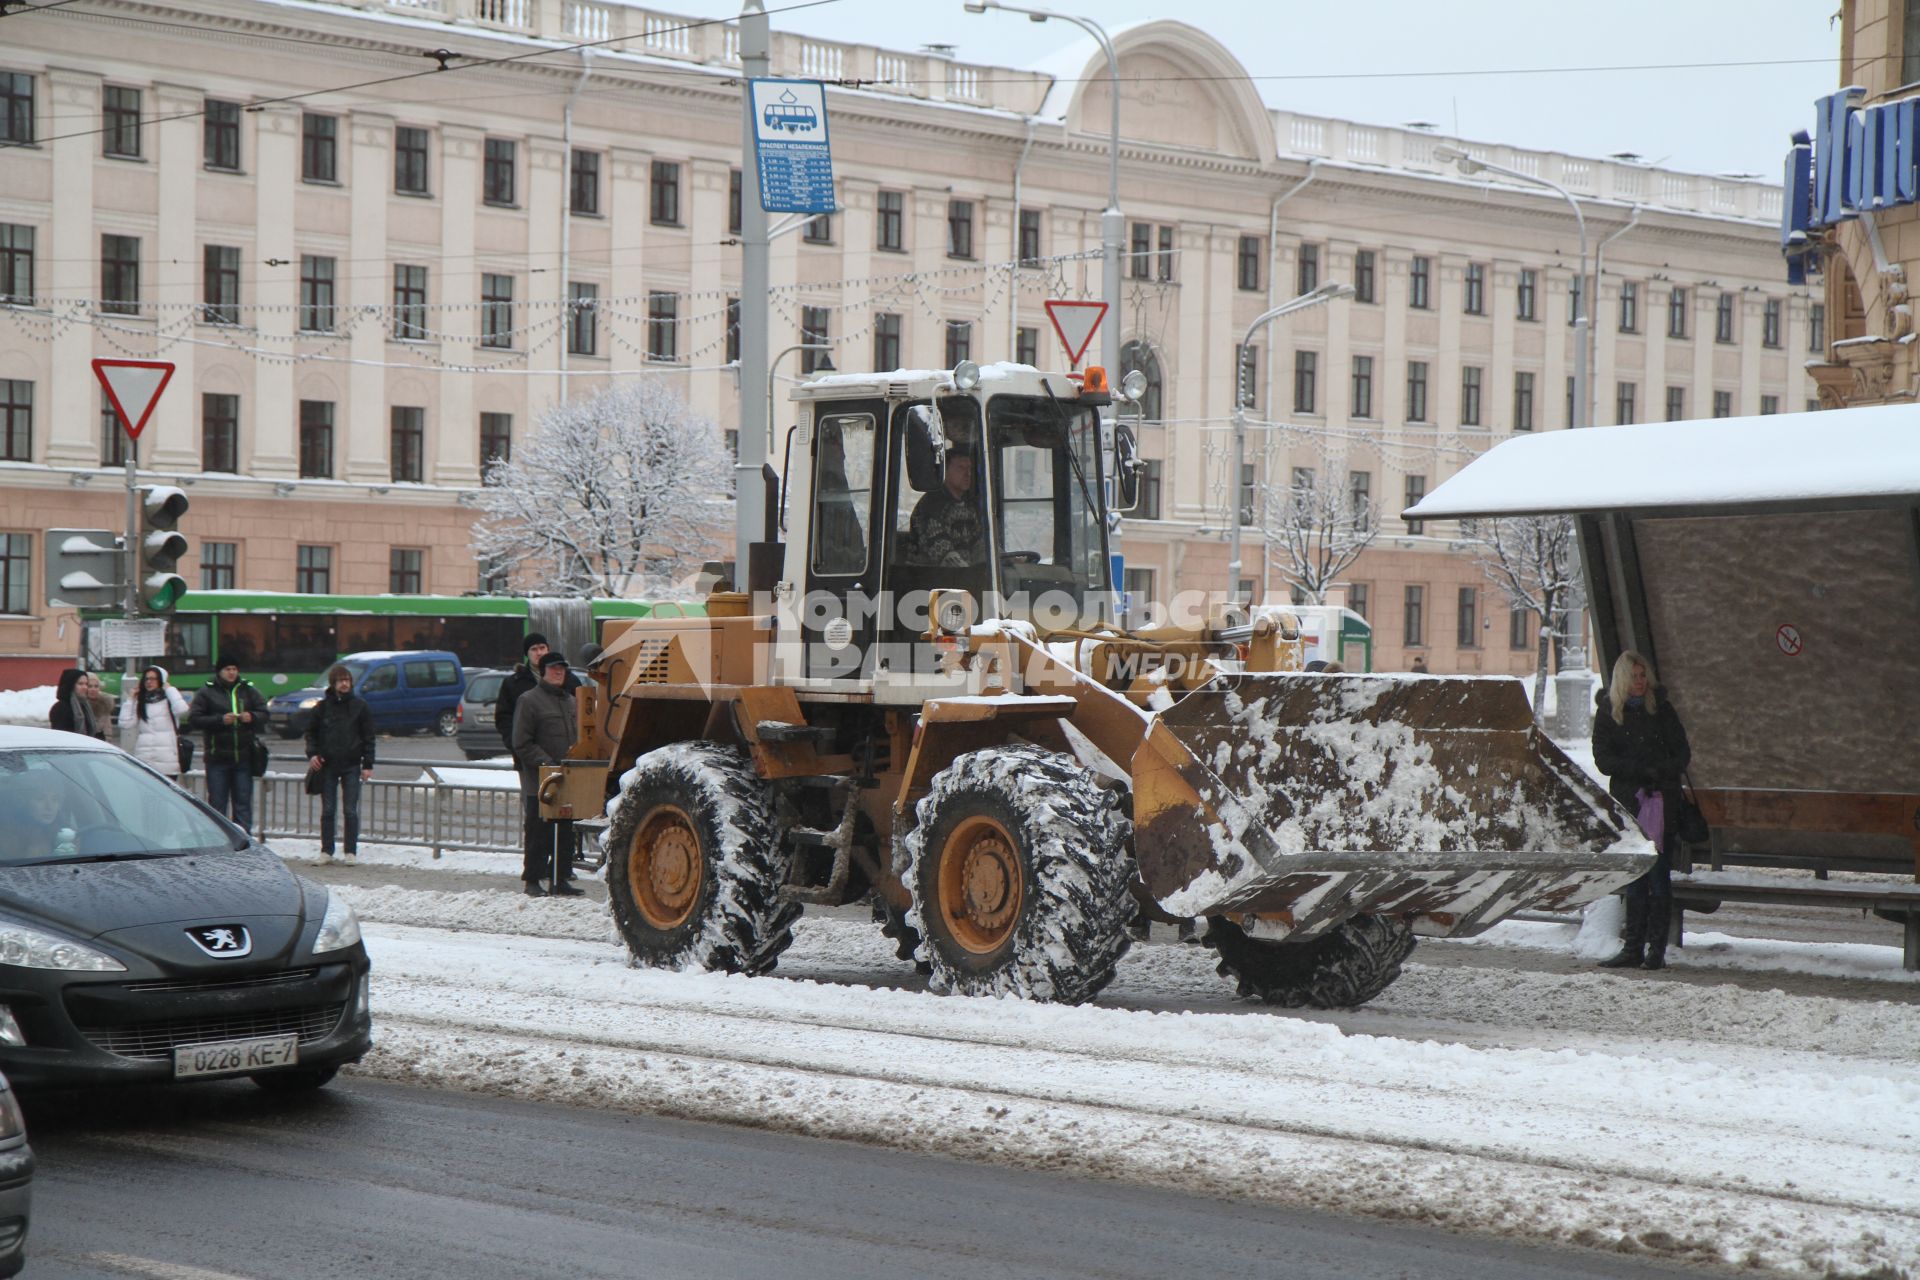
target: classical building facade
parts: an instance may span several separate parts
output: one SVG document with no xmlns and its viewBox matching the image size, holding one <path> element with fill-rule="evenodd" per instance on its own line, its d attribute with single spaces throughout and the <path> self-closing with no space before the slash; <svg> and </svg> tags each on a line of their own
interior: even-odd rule
<svg viewBox="0 0 1920 1280">
<path fill-rule="evenodd" d="M 482 583 L 467 541 L 484 460 L 510 450 L 553 400 L 640 374 L 666 378 L 721 431 L 735 418 L 733 311 L 738 295 L 739 64 L 733 27 L 600 0 L 340 0 L 334 3 L 120 1 L 10 16 L 0 74 L 0 656 L 52 662 L 75 646 L 71 615 L 48 608 L 38 562 L 45 528 L 119 524 L 118 441 L 88 363 L 95 357 L 166 358 L 179 368 L 140 446 L 141 472 L 188 488 L 194 583 L 285 590 L 472 592 Z M 1147 496 L 1120 538 L 1136 596 L 1227 590 L 1227 528 L 1246 518 L 1243 591 L 1285 599 L 1285 574 L 1261 526 L 1278 493 L 1309 482 L 1363 497 L 1381 532 L 1335 593 L 1375 623 L 1377 666 L 1506 672 L 1531 668 L 1533 635 L 1486 580 L 1459 530 L 1399 519 L 1412 498 L 1510 434 L 1569 425 L 1577 238 L 1567 202 L 1522 180 L 1462 178 L 1434 154 L 1439 144 L 1567 188 L 1605 254 L 1595 305 L 1595 423 L 1808 409 L 1807 353 L 1824 348 L 1823 301 L 1781 282 L 1778 187 L 1274 111 L 1263 105 L 1227 47 L 1194 27 L 1162 20 L 1115 33 L 1121 74 L 1121 201 L 1130 227 L 1122 323 L 1129 361 L 1149 371 Z M 824 339 L 840 371 L 1000 359 L 1063 365 L 1042 301 L 1098 296 L 1110 101 L 1104 59 L 1089 44 L 1036 72 L 775 33 L 773 73 L 828 81 L 841 212 L 773 242 L 771 348 Z M 1237 351 L 1248 324 L 1276 303 L 1329 279 L 1354 284 L 1354 298 L 1284 316 Z M 1236 370 L 1249 401 L 1248 468 L 1231 475 Z M 777 365 L 778 385 L 804 373 L 803 351 Z"/>
</svg>

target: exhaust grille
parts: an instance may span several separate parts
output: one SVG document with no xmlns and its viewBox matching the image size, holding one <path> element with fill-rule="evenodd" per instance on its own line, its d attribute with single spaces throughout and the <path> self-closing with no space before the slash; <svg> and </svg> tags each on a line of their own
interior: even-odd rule
<svg viewBox="0 0 1920 1280">
<path fill-rule="evenodd" d="M 635 674 L 633 678 L 635 683 L 663 684 L 668 681 L 669 666 L 668 657 L 671 642 L 668 638 L 644 641 L 635 657 Z"/>
<path fill-rule="evenodd" d="M 298 969 L 240 977 L 227 977 L 196 979 L 167 979 L 126 983 L 123 988 L 130 992 L 171 992 L 228 990 L 294 983 L 309 980 L 315 976 L 317 968 Z"/>
</svg>

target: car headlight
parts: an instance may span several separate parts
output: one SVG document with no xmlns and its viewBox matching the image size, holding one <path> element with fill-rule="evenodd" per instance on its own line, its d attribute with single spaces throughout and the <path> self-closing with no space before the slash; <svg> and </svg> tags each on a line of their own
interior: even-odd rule
<svg viewBox="0 0 1920 1280">
<path fill-rule="evenodd" d="M 316 954 L 346 949 L 361 942 L 361 932 L 357 916 L 342 896 L 330 893 L 326 909 L 312 949 Z"/>
<path fill-rule="evenodd" d="M 311 709 L 319 705 L 319 698 L 301 700 L 298 705 L 300 709 Z"/>
<path fill-rule="evenodd" d="M 126 966 L 109 954 L 77 941 L 18 925 L 0 925 L 0 965 L 37 969 L 108 972 L 125 971 Z"/>
<path fill-rule="evenodd" d="M 23 1114 L 13 1093 L 10 1088 L 0 1087 L 0 1139 L 10 1139 L 25 1134 L 25 1125 Z"/>
</svg>

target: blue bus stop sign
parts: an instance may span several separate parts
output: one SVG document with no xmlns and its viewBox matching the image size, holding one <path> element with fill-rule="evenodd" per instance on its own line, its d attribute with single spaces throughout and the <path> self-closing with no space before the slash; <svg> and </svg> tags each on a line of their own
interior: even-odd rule
<svg viewBox="0 0 1920 1280">
<path fill-rule="evenodd" d="M 767 212 L 824 214 L 837 211 L 823 86 L 815 80 L 753 79 L 749 83 L 755 128 L 755 147 L 762 206 Z"/>
</svg>

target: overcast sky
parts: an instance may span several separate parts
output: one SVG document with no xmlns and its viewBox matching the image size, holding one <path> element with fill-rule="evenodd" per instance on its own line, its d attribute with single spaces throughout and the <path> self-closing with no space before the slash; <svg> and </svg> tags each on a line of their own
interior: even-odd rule
<svg viewBox="0 0 1920 1280">
<path fill-rule="evenodd" d="M 1701 173 L 1748 172 L 1777 179 L 1790 132 L 1813 125 L 1813 100 L 1837 82 L 1838 0 L 1611 0 L 1603 5 L 1577 5 L 1558 0 L 1178 0 L 1062 0 L 1063 9 L 1116 28 L 1175 14 L 1232 49 L 1269 105 L 1381 124 L 1426 121 L 1469 138 L 1596 156 L 1630 151 L 1654 162 Z M 1081 35 L 1065 23 L 1035 24 L 1014 14 L 966 14 L 960 0 L 838 0 L 780 13 L 795 0 L 765 0 L 775 29 L 907 50 L 935 42 L 956 45 L 960 59 L 997 65 L 1030 66 Z M 737 15 L 739 0 L 668 0 L 657 7 L 702 16 Z"/>
</svg>

